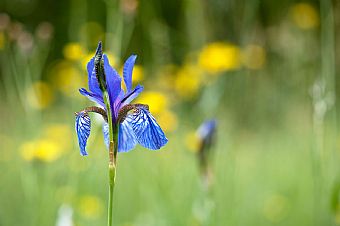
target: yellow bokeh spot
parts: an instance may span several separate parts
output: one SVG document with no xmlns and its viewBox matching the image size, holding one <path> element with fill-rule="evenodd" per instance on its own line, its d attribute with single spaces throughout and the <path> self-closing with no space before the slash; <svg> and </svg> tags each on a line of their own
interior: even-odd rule
<svg viewBox="0 0 340 226">
<path fill-rule="evenodd" d="M 181 96 L 185 98 L 190 98 L 194 96 L 195 96 L 199 89 L 201 82 L 201 71 L 196 67 L 192 65 L 185 65 L 177 71 L 175 79 L 175 89 L 177 93 Z"/>
<path fill-rule="evenodd" d="M 167 132 L 171 132 L 177 129 L 178 123 L 177 117 L 173 112 L 166 110 L 157 116 L 157 121 L 163 130 Z"/>
<path fill-rule="evenodd" d="M 78 43 L 69 43 L 65 45 L 63 49 L 63 54 L 66 59 L 71 60 L 79 60 L 83 58 L 85 54 L 85 51 L 83 47 Z"/>
<path fill-rule="evenodd" d="M 133 83 L 137 83 L 142 81 L 144 77 L 144 70 L 142 66 L 140 65 L 135 65 L 133 70 L 132 81 Z"/>
<path fill-rule="evenodd" d="M 116 68 L 116 67 L 118 63 L 118 61 L 117 56 L 110 52 L 106 52 L 105 54 L 107 55 L 109 62 L 112 67 Z"/>
<path fill-rule="evenodd" d="M 240 49 L 234 45 L 221 42 L 214 42 L 216 43 L 211 43 L 204 47 L 199 54 L 198 58 L 198 62 L 199 66 L 209 73 L 214 74 L 220 73 L 225 71 L 234 70 L 240 67 Z"/>
<path fill-rule="evenodd" d="M 48 139 L 52 140 L 58 143 L 59 146 L 62 151 L 63 152 L 69 149 L 72 143 L 73 132 L 68 124 L 49 124 L 44 130 L 44 136 Z"/>
<path fill-rule="evenodd" d="M 26 91 L 27 99 L 27 103 L 28 103 L 30 107 L 37 109 L 43 109 L 49 106 L 53 100 L 54 98 L 52 89 L 49 84 L 45 82 L 40 81 L 33 83 Z"/>
<path fill-rule="evenodd" d="M 264 48 L 258 45 L 250 45 L 246 46 L 242 53 L 242 60 L 245 67 L 251 69 L 255 70 L 263 68 L 266 62 L 266 52 Z"/>
<path fill-rule="evenodd" d="M 50 73 L 53 80 L 53 83 L 56 87 L 59 90 L 65 95 L 71 97 L 80 97 L 78 90 L 79 88 L 84 86 L 86 82 L 87 78 L 78 68 L 71 63 L 66 61 L 60 61 L 62 62 L 58 62 L 51 70 Z"/>
<path fill-rule="evenodd" d="M 0 32 L 0 50 L 2 50 L 4 48 L 5 44 L 5 36 L 3 32 L 1 30 Z"/>
<path fill-rule="evenodd" d="M 190 151 L 195 153 L 198 152 L 199 146 L 199 139 L 195 131 L 190 131 L 192 132 L 187 133 L 185 138 L 185 142 L 186 146 L 188 149 Z"/>
<path fill-rule="evenodd" d="M 161 113 L 165 111 L 168 106 L 168 100 L 166 96 L 162 93 L 160 92 L 151 91 L 147 92 L 143 92 L 138 99 L 138 103 L 146 104 L 149 105 L 150 112 L 151 112 L 156 115 Z"/>
<path fill-rule="evenodd" d="M 287 214 L 288 210 L 288 203 L 287 199 L 283 196 L 279 194 L 276 194 L 272 195 L 265 200 L 263 208 L 263 213 L 264 215 L 269 221 L 274 222 L 278 222 L 282 220 Z"/>
<path fill-rule="evenodd" d="M 84 196 L 80 198 L 79 203 L 79 210 L 82 215 L 87 218 L 91 218 L 93 219 L 98 218 L 102 215 L 103 211 L 103 204 L 101 200 L 97 197 L 93 196 Z"/>
<path fill-rule="evenodd" d="M 291 17 L 295 25 L 302 29 L 311 29 L 317 27 L 319 24 L 319 16 L 317 11 L 314 6 L 311 5 L 307 3 L 299 3 L 292 6 L 291 11 Z"/>
<path fill-rule="evenodd" d="M 86 71 L 87 69 L 87 65 L 90 60 L 94 57 L 95 53 L 96 52 L 92 52 L 90 53 L 89 53 L 83 56 L 82 60 L 81 58 L 81 61 L 82 69 L 83 67 Z"/>
<path fill-rule="evenodd" d="M 22 144 L 20 150 L 21 150 L 21 154 L 24 160 L 29 161 L 35 160 L 39 160 L 43 162 L 50 162 L 54 161 L 59 158 L 61 154 L 60 150 L 59 145 L 58 143 L 52 140 L 45 139 L 41 139 L 41 140 L 32 141 Z"/>
</svg>

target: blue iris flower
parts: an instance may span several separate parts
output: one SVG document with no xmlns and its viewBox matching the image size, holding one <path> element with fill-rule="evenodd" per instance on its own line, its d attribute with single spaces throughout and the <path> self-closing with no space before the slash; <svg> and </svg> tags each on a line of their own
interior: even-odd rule
<svg viewBox="0 0 340 226">
<path fill-rule="evenodd" d="M 197 130 L 197 137 L 198 135 L 200 145 L 199 146 L 199 153 L 205 155 L 206 151 L 207 153 L 214 142 L 215 135 L 216 131 L 217 123 L 215 119 L 211 119 L 211 120 L 204 121 Z"/>
<path fill-rule="evenodd" d="M 159 149 L 167 143 L 167 139 L 163 131 L 149 111 L 148 106 L 143 104 L 130 104 L 143 90 L 143 86 L 137 85 L 134 89 L 132 86 L 132 74 L 137 55 L 133 55 L 128 58 L 124 64 L 123 71 L 123 78 L 126 89 L 126 93 L 122 88 L 122 79 L 117 72 L 109 63 L 108 57 L 104 54 L 102 56 L 101 43 L 99 43 L 95 56 L 87 63 L 88 81 L 89 91 L 83 88 L 79 90 L 81 94 L 85 96 L 100 106 L 88 107 L 81 111 L 76 113 L 76 119 L 75 126 L 78 138 L 81 156 L 87 155 L 86 148 L 87 141 L 90 134 L 91 122 L 88 112 L 93 112 L 101 114 L 105 121 L 103 127 L 104 140 L 107 147 L 109 146 L 109 129 L 107 117 L 107 110 L 104 102 L 103 89 L 107 90 L 109 97 L 109 102 L 111 110 L 112 123 L 118 126 L 118 152 L 127 152 L 134 148 L 138 143 L 144 147 L 153 150 Z M 98 69 L 96 63 L 96 57 L 103 61 L 104 78 L 98 78 Z M 101 82 L 104 84 L 99 84 Z"/>
</svg>

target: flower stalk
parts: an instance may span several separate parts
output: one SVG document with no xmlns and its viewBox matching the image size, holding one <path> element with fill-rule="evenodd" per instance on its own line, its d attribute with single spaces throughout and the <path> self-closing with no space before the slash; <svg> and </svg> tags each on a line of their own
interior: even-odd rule
<svg viewBox="0 0 340 226">
<path fill-rule="evenodd" d="M 118 148 L 117 143 L 118 145 L 118 127 L 113 125 L 112 118 L 112 113 L 110 105 L 109 96 L 106 90 L 103 92 L 105 107 L 106 105 L 108 119 L 109 133 L 109 189 L 108 210 L 108 226 L 112 226 L 113 210 L 113 195 L 115 183 L 116 169 L 116 155 Z"/>
</svg>

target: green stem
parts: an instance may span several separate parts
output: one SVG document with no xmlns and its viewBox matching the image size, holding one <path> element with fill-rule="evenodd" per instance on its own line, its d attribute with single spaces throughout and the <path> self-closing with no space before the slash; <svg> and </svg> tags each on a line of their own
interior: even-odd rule
<svg viewBox="0 0 340 226">
<path fill-rule="evenodd" d="M 112 113 L 110 105 L 109 96 L 106 90 L 103 93 L 105 105 L 106 105 L 107 114 L 109 129 L 109 189 L 108 210 L 108 226 L 112 226 L 113 208 L 113 193 L 115 184 L 116 172 L 116 158 L 118 143 L 118 128 L 116 124 L 113 124 L 112 117 Z"/>
</svg>

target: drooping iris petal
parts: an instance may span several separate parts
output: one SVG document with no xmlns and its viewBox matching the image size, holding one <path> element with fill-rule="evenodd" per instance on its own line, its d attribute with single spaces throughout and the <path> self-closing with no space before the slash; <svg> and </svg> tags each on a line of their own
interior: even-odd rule
<svg viewBox="0 0 340 226">
<path fill-rule="evenodd" d="M 79 92 L 83 95 L 85 96 L 90 100 L 104 107 L 105 107 L 104 100 L 103 102 L 103 97 L 98 95 L 94 93 L 88 92 L 86 89 L 82 88 L 78 90 L 80 91 Z"/>
<path fill-rule="evenodd" d="M 80 112 L 76 114 L 76 118 L 75 127 L 77 133 L 79 146 L 80 148 L 80 154 L 84 156 L 88 155 L 86 151 L 86 146 L 88 138 L 90 134 L 91 123 L 89 115 L 85 112 Z"/>
<path fill-rule="evenodd" d="M 109 141 L 110 143 L 109 134 L 109 128 L 108 123 L 104 122 L 103 126 L 103 130 L 104 142 L 107 148 L 108 150 L 109 148 Z"/>
<path fill-rule="evenodd" d="M 161 128 L 157 123 L 155 119 L 148 110 L 144 107 L 140 106 L 131 113 L 127 115 L 125 120 L 130 124 L 135 134 L 138 143 L 145 147 L 150 149 L 155 150 L 159 149 L 166 144 L 168 140 L 165 135 Z"/>
<path fill-rule="evenodd" d="M 134 148 L 136 146 L 137 142 L 134 132 L 131 127 L 127 121 L 125 121 L 119 125 L 118 144 L 118 152 L 127 152 Z M 103 131 L 105 146 L 106 144 L 107 149 L 109 149 L 109 141 L 110 143 L 109 136 L 109 127 L 107 123 L 105 122 L 103 126 Z"/>
<path fill-rule="evenodd" d="M 94 57 L 88 62 L 87 66 L 88 78 L 88 82 L 89 90 L 93 93 L 99 96 L 102 96 L 102 93 L 99 87 L 99 85 L 98 81 L 96 77 L 96 73 L 94 69 Z"/>
<path fill-rule="evenodd" d="M 123 69 L 123 76 L 127 91 L 127 93 L 131 91 L 132 85 L 132 76 L 133 68 L 137 57 L 136 55 L 132 55 L 125 61 Z"/>
<path fill-rule="evenodd" d="M 109 63 L 109 61 L 106 55 L 105 54 L 103 55 L 104 61 L 104 68 L 106 79 L 107 87 L 110 99 L 110 103 L 112 110 L 111 108 L 114 117 L 116 117 L 118 113 L 118 109 L 117 111 L 114 107 L 115 106 L 114 103 L 115 103 L 117 98 L 121 92 L 121 78 L 117 72 L 117 71 L 112 68 Z"/>
<path fill-rule="evenodd" d="M 119 125 L 118 144 L 118 152 L 127 152 L 134 148 L 136 146 L 137 142 L 135 134 L 132 128 L 128 122 L 129 121 L 124 121 Z"/>
<path fill-rule="evenodd" d="M 119 107 L 123 107 L 124 105 L 128 104 L 140 94 L 143 90 L 144 89 L 143 86 L 139 85 L 137 85 L 134 90 L 129 92 L 121 99 L 121 103 L 120 103 Z"/>
</svg>

